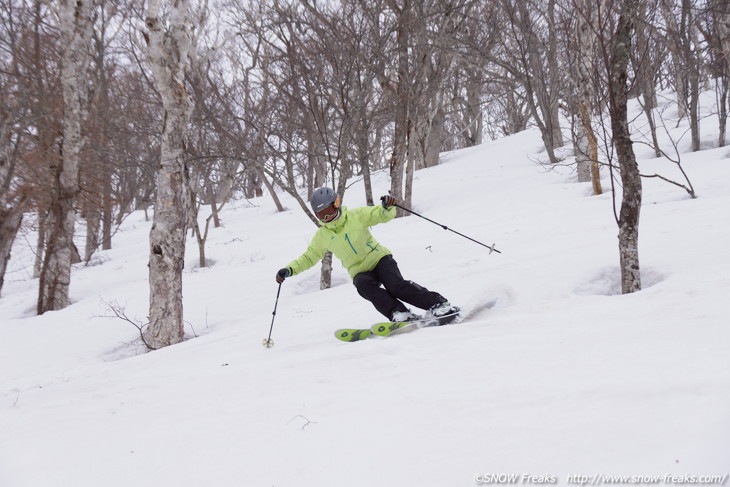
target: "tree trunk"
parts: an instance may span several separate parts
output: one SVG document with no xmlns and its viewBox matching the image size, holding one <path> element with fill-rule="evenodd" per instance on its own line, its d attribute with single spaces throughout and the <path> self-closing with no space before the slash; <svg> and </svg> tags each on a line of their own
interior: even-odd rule
<svg viewBox="0 0 730 487">
<path fill-rule="evenodd" d="M 205 240 L 199 237 L 198 239 L 199 255 L 199 268 L 203 268 L 207 267 L 207 262 L 205 250 Z"/>
<path fill-rule="evenodd" d="M 642 99 L 640 103 L 648 122 L 655 154 L 657 158 L 662 156 L 657 136 L 656 123 L 653 110 L 657 107 L 657 102 L 655 78 L 656 65 L 652 55 L 649 37 L 649 26 L 643 23 L 641 23 L 635 26 L 636 32 L 636 51 L 638 57 L 635 64 L 638 88 Z M 639 7 L 642 17 L 646 16 L 648 5 L 641 4 Z"/>
<path fill-rule="evenodd" d="M 157 349 L 182 341 L 184 333 L 182 284 L 185 250 L 185 241 L 190 202 L 189 173 L 184 154 L 185 150 L 188 121 L 193 107 L 185 87 L 185 73 L 191 41 L 192 26 L 188 0 L 182 0 L 171 5 L 166 20 L 159 17 L 161 0 L 149 0 L 146 22 L 149 63 L 165 110 L 164 124 L 162 133 L 160 166 L 157 176 L 157 189 L 152 229 L 150 233 L 149 281 L 150 289 L 149 325 L 145 331 L 145 341 L 151 349 Z"/>
<path fill-rule="evenodd" d="M 0 122 L 0 296 L 3 287 L 6 270 L 13 244 L 21 224 L 27 198 L 26 193 L 12 194 L 10 190 L 13 181 L 18 152 L 14 149 L 18 146 L 12 143 L 10 117 L 1 117 Z M 1 111 L 0 115 L 6 115 Z"/>
<path fill-rule="evenodd" d="M 38 210 L 38 236 L 36 246 L 35 258 L 34 265 L 33 278 L 40 278 L 44 257 L 44 253 L 46 238 L 46 230 L 48 218 L 48 212 L 44 210 Z"/>
<path fill-rule="evenodd" d="M 422 159 L 416 157 L 419 150 L 417 146 L 418 141 L 414 127 L 418 120 L 413 118 L 409 118 L 408 122 L 407 153 L 406 157 L 405 178 L 403 196 L 401 200 L 403 205 L 406 207 L 412 207 L 413 185 L 413 179 L 417 161 Z M 410 213 L 404 211 L 397 207 L 397 211 L 403 212 L 403 216 L 410 216 Z"/>
<path fill-rule="evenodd" d="M 576 151 L 576 158 L 579 182 L 592 182 L 594 194 L 603 194 L 600 179 L 600 168 L 598 160 L 598 148 L 597 139 L 592 126 L 591 113 L 592 86 L 591 81 L 593 59 L 595 58 L 595 35 L 591 28 L 593 4 L 588 0 L 583 0 L 580 4 L 580 10 L 577 14 L 577 21 L 575 33 L 577 49 L 575 66 L 576 72 L 575 80 L 577 97 L 576 103 L 577 119 L 575 123 Z"/>
<path fill-rule="evenodd" d="M 327 250 L 324 255 L 322 259 L 321 269 L 320 284 L 320 290 L 331 288 L 331 278 L 332 268 L 333 254 Z"/>
<path fill-rule="evenodd" d="M 211 214 L 213 218 L 214 228 L 219 228 L 221 227 L 221 223 L 218 206 L 217 205 L 215 201 L 213 200 L 210 204 L 211 210 Z"/>
<path fill-rule="evenodd" d="M 256 165 L 256 170 L 267 189 L 275 204 L 277 211 L 281 212 L 286 211 L 282 204 L 273 186 L 266 176 L 265 172 L 259 167 L 261 166 Z"/>
<path fill-rule="evenodd" d="M 325 164 L 322 162 L 324 150 L 316 128 L 317 122 L 314 116 L 306 110 L 304 114 L 304 122 L 305 132 L 307 139 L 307 148 L 308 170 L 309 177 L 308 182 L 308 194 L 312 194 L 316 188 L 321 187 L 326 180 L 326 174 Z"/>
<path fill-rule="evenodd" d="M 113 202 L 112 189 L 111 174 L 107 173 L 107 176 L 102 183 L 103 187 L 103 192 L 102 196 L 103 200 L 102 215 L 102 250 L 108 250 L 112 248 L 112 236 L 113 214 Z"/>
<path fill-rule="evenodd" d="M 322 259 L 321 265 L 320 282 L 320 290 L 328 289 L 331 288 L 332 282 L 332 268 L 333 254 L 327 250 L 324 255 Z"/>
<path fill-rule="evenodd" d="M 590 114 L 587 121 L 584 114 L 589 111 L 582 100 L 578 101 L 577 112 L 574 116 L 574 120 L 575 154 L 577 170 L 578 182 L 587 182 L 591 180 L 591 149 L 587 127 L 590 127 Z"/>
<path fill-rule="evenodd" d="M 60 5 L 61 33 L 63 50 L 61 72 L 64 107 L 63 130 L 63 157 L 58 167 L 53 168 L 54 178 L 54 185 L 48 225 L 50 231 L 47 240 L 47 246 L 40 277 L 37 313 L 42 314 L 48 311 L 63 309 L 70 304 L 69 293 L 76 212 L 75 203 L 80 190 L 79 181 L 80 154 L 84 142 L 82 136 L 82 122 L 85 118 L 86 92 L 86 82 L 85 77 L 89 66 L 90 54 L 89 48 L 92 6 L 90 2 L 63 0 Z"/>
<path fill-rule="evenodd" d="M 196 205 L 195 196 L 191 195 L 192 220 L 192 229 L 197 241 L 199 253 L 199 267 L 203 268 L 207 267 L 207 261 L 205 247 L 209 229 L 210 221 L 214 214 L 211 214 L 205 221 L 205 225 L 203 233 L 200 228 L 199 213 L 200 206 Z M 211 205 L 215 208 L 215 202 Z"/>
<path fill-rule="evenodd" d="M 690 0 L 682 0 L 681 5 L 681 14 L 682 24 L 681 41 L 684 64 L 683 68 L 686 78 L 688 99 L 687 104 L 689 118 L 692 147 L 693 151 L 700 151 L 700 138 L 699 99 L 701 62 L 698 58 L 697 47 L 699 44 L 697 37 L 697 29 L 695 24 L 694 11 L 696 7 Z"/>
<path fill-rule="evenodd" d="M 722 73 L 721 79 L 720 98 L 718 105 L 720 117 L 719 120 L 719 137 L 718 142 L 720 147 L 724 147 L 726 143 L 726 132 L 728 113 L 730 110 L 730 105 L 728 102 L 728 93 L 730 90 L 730 2 L 720 0 L 716 13 L 718 33 L 720 38 L 720 49 L 724 55 L 721 69 Z"/>
<path fill-rule="evenodd" d="M 590 176 L 584 180 L 591 181 L 594 195 L 599 195 L 603 193 L 600 177 L 600 164 L 598 158 L 598 145 L 597 138 L 592 127 L 588 103 L 583 103 L 579 108 L 579 122 L 584 135 L 581 150 L 585 151 L 582 156 L 587 159 L 584 163 L 589 172 Z M 579 175 L 581 165 L 579 163 Z"/>
<path fill-rule="evenodd" d="M 2 292 L 7 265 L 11 255 L 12 246 L 21 224 L 23 216 L 23 203 L 21 202 L 7 209 L 0 208 L 0 297 Z"/>
<path fill-rule="evenodd" d="M 559 148 L 564 146 L 564 140 L 560 124 L 560 102 L 561 90 L 560 86 L 564 79 L 558 58 L 559 54 L 558 43 L 558 35 L 555 17 L 557 4 L 557 0 L 548 0 L 546 16 L 548 30 L 547 49 L 546 53 L 548 70 L 547 79 L 543 80 L 545 96 L 547 100 L 549 115 L 545 118 L 550 120 L 549 126 L 551 131 L 551 138 L 553 142 L 553 147 Z"/>
<path fill-rule="evenodd" d="M 649 125 L 653 148 L 655 157 L 661 157 L 662 153 L 659 144 L 656 127 L 656 123 L 653 112 L 651 106 L 648 101 L 650 95 L 647 95 L 645 91 L 643 94 L 643 103 L 641 104 Z"/>
<path fill-rule="evenodd" d="M 548 37 L 546 45 L 538 36 L 530 12 L 530 5 L 526 2 L 517 2 L 517 7 L 519 11 L 519 29 L 524 38 L 525 46 L 521 52 L 524 77 L 523 81 L 529 106 L 534 120 L 541 132 L 541 136 L 549 159 L 552 164 L 559 162 L 554 150 L 563 146 L 562 132 L 559 123 L 559 110 L 557 62 L 556 39 L 553 19 L 556 3 L 552 0 L 547 1 Z"/>
<path fill-rule="evenodd" d="M 729 74 L 721 80 L 716 81 L 722 85 L 719 89 L 720 95 L 718 103 L 719 109 L 719 127 L 718 146 L 723 148 L 726 144 L 727 120 L 730 107 L 728 104 L 728 93 L 730 90 L 730 72 Z"/>
<path fill-rule="evenodd" d="M 466 133 L 466 139 L 465 143 L 466 147 L 476 146 L 482 144 L 483 140 L 483 118 L 481 106 L 481 91 L 483 88 L 483 84 L 472 78 L 476 78 L 478 74 L 474 73 L 467 81 L 467 86 L 466 90 L 467 94 L 465 114 L 465 119 L 469 121 L 469 129 Z"/>
<path fill-rule="evenodd" d="M 369 137 L 369 125 L 364 112 L 364 107 L 361 110 L 361 126 L 357 138 L 357 143 L 358 157 L 361 167 L 365 190 L 366 206 L 373 206 L 374 202 L 373 197 L 370 154 Z"/>
<path fill-rule="evenodd" d="M 393 145 L 393 151 L 390 163 L 390 169 L 391 183 L 390 194 L 399 200 L 403 201 L 404 181 L 404 172 L 408 148 L 410 93 L 409 61 L 408 56 L 411 9 L 410 0 L 406 0 L 399 19 L 397 29 L 398 59 L 398 79 L 396 89 L 395 123 Z M 403 210 L 397 209 L 397 216 L 404 216 Z"/>
<path fill-rule="evenodd" d="M 689 76 L 689 109 L 690 127 L 692 146 L 692 151 L 699 151 L 701 148 L 700 127 L 699 106 L 700 75 L 698 71 L 699 67 L 692 67 Z"/>
<path fill-rule="evenodd" d="M 84 199 L 85 207 L 86 207 L 84 211 L 87 225 L 86 238 L 84 250 L 84 261 L 87 265 L 89 263 L 93 255 L 99 247 L 100 241 L 99 237 L 101 225 L 102 213 L 97 201 L 91 201 L 91 197 L 99 195 L 95 190 L 93 196 L 89 195 Z"/>
<path fill-rule="evenodd" d="M 426 138 L 426 146 L 424 151 L 425 167 L 432 167 L 438 165 L 443 140 L 444 140 L 446 117 L 442 106 L 436 112 L 431 122 L 431 126 Z"/>
<path fill-rule="evenodd" d="M 407 125 L 407 103 L 402 104 L 406 106 L 399 106 L 396 113 L 394 143 L 390 164 L 390 173 L 391 181 L 390 194 L 401 201 L 403 197 L 404 177 L 404 171 L 406 164 L 408 138 L 407 134 L 408 130 Z M 398 216 L 403 216 L 402 210 L 397 209 Z"/>
<path fill-rule="evenodd" d="M 628 64 L 631 46 L 631 37 L 637 10 L 635 0 L 622 0 L 621 11 L 618 23 L 613 56 L 611 62 L 611 70 L 610 81 L 611 123 L 616 153 L 619 161 L 623 191 L 622 201 L 618 223 L 619 227 L 619 244 L 622 294 L 640 291 L 641 285 L 638 244 L 639 221 L 642 198 L 642 185 L 629 131 L 627 106 L 628 102 Z"/>
<path fill-rule="evenodd" d="M 669 0 L 661 0 L 660 4 L 665 22 L 667 26 L 668 39 L 667 46 L 671 55 L 672 63 L 672 68 L 675 81 L 675 89 L 677 96 L 678 119 L 682 119 L 687 114 L 688 108 L 688 84 L 686 72 L 686 68 L 682 60 L 683 56 L 682 53 L 683 49 L 681 44 L 680 35 L 680 29 L 677 22 Z"/>
</svg>

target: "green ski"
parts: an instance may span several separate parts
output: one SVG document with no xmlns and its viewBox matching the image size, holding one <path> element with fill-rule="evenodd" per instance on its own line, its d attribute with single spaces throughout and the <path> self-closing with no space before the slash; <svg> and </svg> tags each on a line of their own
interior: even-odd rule
<svg viewBox="0 0 730 487">
<path fill-rule="evenodd" d="M 335 332 L 335 337 L 343 341 L 349 342 L 353 342 L 365 339 L 369 337 L 372 333 L 370 329 L 340 329 Z"/>
<path fill-rule="evenodd" d="M 412 322 L 386 322 L 380 323 L 373 325 L 370 329 L 373 333 L 380 336 L 385 337 L 389 336 L 395 332 L 409 325 L 417 325 L 419 321 L 414 321 Z"/>
<path fill-rule="evenodd" d="M 342 341 L 351 342 L 359 341 L 375 335 L 382 337 L 388 337 L 400 331 L 404 332 L 408 329 L 414 329 L 435 326 L 439 326 L 448 324 L 456 320 L 459 315 L 460 308 L 456 308 L 455 312 L 439 317 L 426 317 L 418 320 L 407 322 L 383 322 L 375 324 L 369 329 L 340 329 L 335 332 L 335 337 Z"/>
</svg>

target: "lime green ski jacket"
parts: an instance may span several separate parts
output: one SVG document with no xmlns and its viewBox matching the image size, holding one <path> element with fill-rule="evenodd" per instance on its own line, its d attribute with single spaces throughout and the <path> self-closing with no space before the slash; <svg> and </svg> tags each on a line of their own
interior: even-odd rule
<svg viewBox="0 0 730 487">
<path fill-rule="evenodd" d="M 327 223 L 320 222 L 320 226 L 307 249 L 302 255 L 288 265 L 292 275 L 298 274 L 310 268 L 322 259 L 326 251 L 330 251 L 340 260 L 348 271 L 351 278 L 359 273 L 373 270 L 382 257 L 391 254 L 389 250 L 378 243 L 370 232 L 369 227 L 376 224 L 388 222 L 395 217 L 396 211 L 394 207 L 386 209 L 381 206 L 355 208 L 351 211 L 342 206 L 340 217 L 333 222 Z"/>
</svg>

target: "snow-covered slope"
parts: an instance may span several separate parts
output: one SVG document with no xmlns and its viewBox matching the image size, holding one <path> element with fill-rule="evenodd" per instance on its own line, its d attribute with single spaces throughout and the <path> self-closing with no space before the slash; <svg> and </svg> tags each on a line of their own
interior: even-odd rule
<svg viewBox="0 0 730 487">
<path fill-rule="evenodd" d="M 657 475 L 724 475 L 730 472 L 730 334 L 727 300 L 730 295 L 730 147 L 682 154 L 682 161 L 700 197 L 692 200 L 681 189 L 655 179 L 646 179 L 639 240 L 644 290 L 624 297 L 619 294 L 618 250 L 611 195 L 592 196 L 589 184 L 577 184 L 569 167 L 543 167 L 539 134 L 532 130 L 478 147 L 443 155 L 443 165 L 416 173 L 413 210 L 503 251 L 496 254 L 414 216 L 372 228 L 377 238 L 393 252 L 405 276 L 439 292 L 466 309 L 469 318 L 460 324 L 349 344 L 335 340 L 333 330 L 345 326 L 368 326 L 382 317 L 358 296 L 344 269 L 335 264 L 334 288 L 319 292 L 317 268 L 284 282 L 273 332 L 274 349 L 261 347 L 269 331 L 276 292 L 275 272 L 303 251 L 315 228 L 293 201 L 284 199 L 290 210 L 277 214 L 269 197 L 234 203 L 223 212 L 224 227 L 212 231 L 207 253 L 216 264 L 200 270 L 194 241 L 190 239 L 184 289 L 188 342 L 153 353 L 139 354 L 136 329 L 110 315 L 104 302 L 120 304 L 129 316 L 144 321 L 147 304 L 147 237 L 150 225 L 139 212 L 129 217 L 115 238 L 113 250 L 101 254 L 94 266 L 74 268 L 71 306 L 66 310 L 33 317 L 37 281 L 31 280 L 33 234 L 18 240 L 0 307 L 0 487 L 279 486 L 470 486 L 501 474 L 535 475 L 563 485 L 581 475 Z M 642 172 L 675 176 L 675 167 L 638 147 Z M 345 194 L 344 203 L 352 208 L 364 204 L 363 184 L 357 183 Z M 378 196 L 389 188 L 385 173 L 374 181 Z"/>
</svg>

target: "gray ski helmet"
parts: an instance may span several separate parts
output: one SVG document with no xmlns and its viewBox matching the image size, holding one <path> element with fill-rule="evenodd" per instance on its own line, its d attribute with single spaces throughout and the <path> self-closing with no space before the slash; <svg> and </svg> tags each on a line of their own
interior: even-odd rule
<svg viewBox="0 0 730 487">
<path fill-rule="evenodd" d="M 320 187 L 314 191 L 310 201 L 311 206 L 314 212 L 316 213 L 336 203 L 339 199 L 337 193 L 333 189 L 326 187 Z"/>
</svg>

